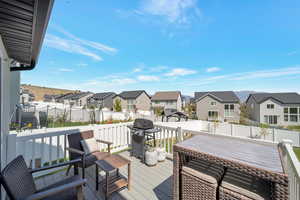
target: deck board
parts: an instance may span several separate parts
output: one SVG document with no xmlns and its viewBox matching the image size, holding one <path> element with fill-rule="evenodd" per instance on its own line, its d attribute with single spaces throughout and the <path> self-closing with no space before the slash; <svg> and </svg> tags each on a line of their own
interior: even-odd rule
<svg viewBox="0 0 300 200">
<path fill-rule="evenodd" d="M 133 157 L 130 157 L 128 152 L 122 152 L 121 155 L 131 160 L 131 189 L 129 192 L 127 189 L 114 193 L 111 197 L 112 200 L 167 200 L 171 199 L 171 188 L 172 184 L 171 180 L 172 172 L 172 161 L 168 160 L 164 161 L 153 167 L 149 167 L 142 163 L 137 159 Z M 104 200 L 104 194 L 100 186 L 98 191 L 96 191 L 95 178 L 95 167 L 93 166 L 86 170 L 87 185 L 84 189 L 85 196 L 86 200 Z M 37 180 L 39 187 L 43 187 L 66 177 L 65 171 L 60 171 L 60 172 L 43 177 Z M 121 174 L 127 177 L 127 166 L 120 169 Z M 104 177 L 104 173 L 100 171 L 100 176 Z M 69 173 L 72 174 L 72 171 Z"/>
</svg>

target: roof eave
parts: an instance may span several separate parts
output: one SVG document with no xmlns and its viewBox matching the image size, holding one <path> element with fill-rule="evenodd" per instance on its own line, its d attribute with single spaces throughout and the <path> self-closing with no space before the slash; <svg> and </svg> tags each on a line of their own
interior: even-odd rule
<svg viewBox="0 0 300 200">
<path fill-rule="evenodd" d="M 13 71 L 18 71 L 31 70 L 35 68 L 41 48 L 42 44 L 46 31 L 49 22 L 50 16 L 53 6 L 54 0 L 36 0 L 36 2 L 34 7 L 34 11 L 33 28 L 32 35 L 31 56 L 31 62 L 29 63 L 21 63 L 21 67 L 11 67 L 10 70 Z"/>
</svg>

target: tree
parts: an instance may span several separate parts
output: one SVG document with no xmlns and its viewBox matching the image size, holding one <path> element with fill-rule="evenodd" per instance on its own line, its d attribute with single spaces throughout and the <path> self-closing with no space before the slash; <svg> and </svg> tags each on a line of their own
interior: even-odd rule
<svg viewBox="0 0 300 200">
<path fill-rule="evenodd" d="M 120 99 L 116 99 L 114 105 L 114 110 L 117 112 L 121 112 L 122 110 L 121 104 L 121 100 Z"/>
</svg>

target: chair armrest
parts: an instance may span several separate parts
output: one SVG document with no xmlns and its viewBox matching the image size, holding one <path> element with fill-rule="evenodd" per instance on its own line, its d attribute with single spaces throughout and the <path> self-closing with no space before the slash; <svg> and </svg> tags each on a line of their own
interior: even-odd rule
<svg viewBox="0 0 300 200">
<path fill-rule="evenodd" d="M 114 144 L 111 142 L 102 140 L 96 139 L 97 142 L 102 143 L 109 145 L 110 145 Z"/>
<path fill-rule="evenodd" d="M 111 145 L 114 143 L 111 142 L 102 140 L 96 139 L 97 142 L 107 144 L 108 146 L 108 151 L 110 154 L 111 150 Z"/>
<path fill-rule="evenodd" d="M 69 147 L 66 147 L 66 150 L 68 150 L 73 153 L 76 153 L 82 156 L 85 155 L 85 152 L 84 152 L 80 150 Z"/>
<path fill-rule="evenodd" d="M 47 170 L 60 167 L 73 164 L 80 162 L 81 162 L 81 159 L 76 159 L 66 162 L 53 165 L 49 166 L 42 167 L 40 168 L 30 169 L 30 172 L 33 173 L 34 173 Z"/>
<path fill-rule="evenodd" d="M 77 180 L 71 183 L 66 184 L 53 188 L 50 189 L 45 191 L 39 192 L 29 196 L 23 200 L 38 200 L 43 199 L 43 198 L 52 196 L 52 195 L 60 193 L 73 188 L 77 187 L 82 186 L 86 183 L 86 179 L 79 179 L 81 180 Z"/>
</svg>

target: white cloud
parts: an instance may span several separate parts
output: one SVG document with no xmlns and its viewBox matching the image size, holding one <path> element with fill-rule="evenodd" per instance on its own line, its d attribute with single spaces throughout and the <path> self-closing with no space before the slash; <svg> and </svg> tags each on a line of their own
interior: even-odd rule
<svg viewBox="0 0 300 200">
<path fill-rule="evenodd" d="M 133 71 L 135 73 L 142 71 L 142 68 L 134 68 Z"/>
<path fill-rule="evenodd" d="M 161 65 L 154 67 L 150 68 L 150 71 L 153 72 L 160 72 L 165 70 L 169 68 L 168 66 Z"/>
<path fill-rule="evenodd" d="M 88 49 L 77 43 L 76 41 L 62 38 L 51 34 L 47 34 L 44 41 L 46 46 L 57 49 L 63 51 L 67 52 L 72 53 L 78 54 L 90 57 L 94 59 L 95 60 L 99 61 L 103 60 L 101 56 L 100 56 Z"/>
<path fill-rule="evenodd" d="M 243 80 L 261 78 L 268 78 L 286 76 L 300 74 L 300 67 L 291 67 L 289 68 L 285 68 L 269 70 L 262 70 L 251 72 L 236 74 L 232 77 L 231 76 L 230 80 Z"/>
<path fill-rule="evenodd" d="M 74 70 L 67 68 L 61 68 L 59 69 L 58 70 L 58 71 L 63 72 L 72 72 Z"/>
<path fill-rule="evenodd" d="M 114 79 L 112 80 L 112 84 L 124 85 L 125 84 L 131 84 L 136 83 L 136 80 L 129 78 L 122 78 L 118 79 Z"/>
<path fill-rule="evenodd" d="M 65 30 L 57 26 L 54 26 L 56 30 L 64 35 L 66 37 L 62 37 L 52 34 L 47 34 L 45 38 L 45 45 L 49 47 L 57 49 L 63 51 L 82 55 L 87 56 L 94 59 L 95 60 L 99 61 L 103 60 L 102 57 L 95 51 L 101 51 L 108 54 L 113 54 L 117 52 L 118 50 L 114 48 L 100 43 L 79 38 Z"/>
<path fill-rule="evenodd" d="M 298 52 L 296 51 L 292 51 L 287 53 L 288 56 L 292 56 L 298 54 Z"/>
<path fill-rule="evenodd" d="M 221 68 L 217 67 L 211 67 L 209 68 L 208 69 L 207 67 L 206 72 L 210 73 L 211 72 L 216 72 L 221 70 Z"/>
<path fill-rule="evenodd" d="M 196 4 L 197 4 L 197 0 L 143 0 L 142 3 L 141 9 L 138 13 L 148 14 L 156 16 L 164 17 L 169 23 L 173 23 L 184 24 L 189 22 L 189 17 L 190 17 L 192 13 L 198 15 L 198 17 L 200 13 L 199 9 Z"/>
<path fill-rule="evenodd" d="M 182 76 L 189 75 L 197 73 L 197 71 L 183 68 L 175 68 L 170 71 L 171 72 L 165 73 L 165 76 Z"/>
<path fill-rule="evenodd" d="M 72 39 L 83 45 L 88 46 L 94 49 L 96 49 L 109 54 L 112 53 L 116 53 L 117 51 L 118 50 L 114 48 L 107 45 L 105 45 L 101 43 L 87 40 L 83 39 L 80 38 L 74 35 L 69 32 L 58 26 L 55 26 L 55 29 L 71 39 Z"/>
<path fill-rule="evenodd" d="M 85 63 L 78 63 L 80 64 L 76 64 L 80 67 L 85 67 L 89 65 Z"/>
<path fill-rule="evenodd" d="M 141 75 L 139 77 L 138 75 L 138 80 L 143 81 L 159 81 L 160 80 L 159 77 L 155 76 Z"/>
</svg>

